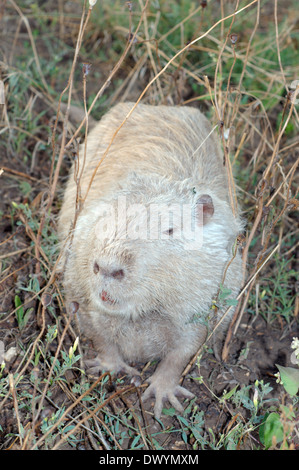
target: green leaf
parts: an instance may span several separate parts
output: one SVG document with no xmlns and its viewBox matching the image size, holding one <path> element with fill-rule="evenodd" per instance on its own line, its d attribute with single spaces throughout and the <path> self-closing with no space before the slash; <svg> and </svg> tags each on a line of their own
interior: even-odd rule
<svg viewBox="0 0 299 470">
<path fill-rule="evenodd" d="M 189 424 L 188 420 L 181 416 L 178 417 L 178 418 L 181 423 L 187 427 L 189 427 L 189 426 L 190 422 Z"/>
<path fill-rule="evenodd" d="M 182 432 L 182 437 L 183 441 L 187 444 L 188 440 L 187 435 L 185 431 Z"/>
<path fill-rule="evenodd" d="M 22 323 L 22 328 L 24 328 L 27 324 L 30 317 L 34 310 L 34 308 L 31 308 L 27 309 L 23 318 Z"/>
<path fill-rule="evenodd" d="M 235 393 L 239 385 L 236 385 L 233 389 L 226 393 L 221 397 L 221 401 L 223 401 L 227 400 L 232 397 Z"/>
<path fill-rule="evenodd" d="M 163 408 L 163 411 L 162 409 L 163 414 L 170 416 L 175 416 L 177 413 L 175 409 L 173 408 Z"/>
<path fill-rule="evenodd" d="M 24 309 L 22 305 L 22 302 L 19 296 L 17 295 L 15 295 L 15 297 L 14 302 L 15 300 L 16 313 L 15 311 L 17 321 L 20 328 L 22 327 L 23 318 L 24 316 Z"/>
<path fill-rule="evenodd" d="M 28 196 L 32 190 L 32 186 L 26 181 L 21 181 L 19 184 L 20 189 L 22 193 L 24 196 Z"/>
<path fill-rule="evenodd" d="M 131 449 L 133 449 L 137 446 L 138 442 L 140 439 L 140 435 L 137 435 L 133 440 L 132 444 L 131 445 Z"/>
<path fill-rule="evenodd" d="M 296 417 L 296 416 L 293 410 L 290 408 L 284 405 L 280 405 L 280 408 L 285 418 L 291 420 L 291 419 Z"/>
<path fill-rule="evenodd" d="M 22 304 L 22 302 L 19 296 L 17 295 L 15 295 L 15 307 L 17 308 L 21 306 Z"/>
<path fill-rule="evenodd" d="M 226 299 L 225 302 L 227 306 L 236 306 L 238 304 L 238 300 L 237 299 L 229 298 L 230 299 Z"/>
<path fill-rule="evenodd" d="M 281 422 L 280 417 L 277 413 L 272 412 L 268 416 L 263 424 L 260 428 L 259 436 L 261 441 L 265 446 L 267 450 L 273 443 L 273 439 L 274 437 L 277 444 L 282 441 L 284 436 L 284 432 L 283 425 Z"/>
<path fill-rule="evenodd" d="M 231 289 L 221 286 L 220 289 L 221 291 L 219 295 L 219 299 L 226 299 L 231 293 L 232 292 Z"/>
<path fill-rule="evenodd" d="M 288 367 L 281 366 L 276 364 L 276 366 L 278 369 L 280 374 L 281 380 L 286 391 L 292 396 L 296 395 L 298 393 L 299 385 L 299 369 Z"/>
</svg>

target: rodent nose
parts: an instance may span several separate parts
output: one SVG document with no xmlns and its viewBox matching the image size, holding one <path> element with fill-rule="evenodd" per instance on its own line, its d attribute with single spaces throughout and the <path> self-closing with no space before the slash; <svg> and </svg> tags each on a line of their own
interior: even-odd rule
<svg viewBox="0 0 299 470">
<path fill-rule="evenodd" d="M 96 262 L 95 261 L 93 268 L 94 273 L 97 274 L 100 272 L 105 277 L 112 277 L 112 278 L 120 280 L 123 279 L 125 274 L 123 269 L 112 269 L 100 267 L 98 263 Z"/>
<path fill-rule="evenodd" d="M 121 269 L 112 271 L 111 272 L 110 274 L 107 274 L 114 278 L 120 280 L 124 277 L 124 273 L 123 269 Z"/>
</svg>

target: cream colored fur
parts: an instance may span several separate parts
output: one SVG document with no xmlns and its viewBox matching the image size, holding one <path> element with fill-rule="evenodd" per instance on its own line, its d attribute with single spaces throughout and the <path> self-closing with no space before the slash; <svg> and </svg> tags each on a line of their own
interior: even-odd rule
<svg viewBox="0 0 299 470">
<path fill-rule="evenodd" d="M 222 281 L 225 268 L 232 257 L 232 247 L 242 226 L 239 216 L 234 217 L 229 203 L 227 178 L 216 130 L 208 137 L 211 127 L 206 118 L 196 109 L 185 107 L 150 106 L 139 104 L 117 134 L 107 154 L 98 169 L 74 228 L 72 240 L 65 258 L 65 284 L 67 303 L 78 302 L 80 323 L 85 334 L 92 339 L 99 356 L 93 366 L 99 369 L 123 370 L 136 377 L 139 372 L 128 365 L 131 361 L 161 360 L 144 396 L 156 395 L 155 416 L 160 417 L 163 400 L 168 399 L 181 413 L 182 407 L 175 395 L 191 396 L 190 392 L 178 385 L 179 377 L 188 360 L 205 340 L 208 326 L 214 324 L 212 301 Z M 172 224 L 173 236 L 168 239 L 122 239 L 112 233 L 104 240 L 98 230 L 108 221 L 108 216 L 99 216 L 103 203 L 108 204 L 117 216 L 118 228 L 124 236 L 128 223 L 132 233 L 138 233 L 138 227 L 150 227 L 150 207 L 157 216 L 159 204 L 195 207 L 201 195 L 208 195 L 213 202 L 214 212 L 201 228 L 203 235 L 202 245 L 195 249 L 186 249 L 186 240 L 174 238 L 178 227 Z M 94 170 L 103 156 L 114 134 L 132 107 L 133 103 L 122 103 L 111 109 L 93 129 L 88 136 L 85 166 L 80 182 L 81 197 L 84 198 Z M 73 167 L 66 189 L 59 220 L 59 234 L 62 242 L 67 238 L 75 220 L 77 186 L 75 182 Z M 226 273 L 224 284 L 232 290 L 232 297 L 237 295 L 241 280 L 241 260 L 238 253 Z M 138 204 L 147 209 L 138 215 L 131 211 L 125 219 L 119 208 L 119 197 L 126 201 L 128 207 Z M 82 169 L 84 153 L 84 144 L 80 150 L 79 161 Z M 226 317 L 223 327 L 230 321 Z"/>
</svg>

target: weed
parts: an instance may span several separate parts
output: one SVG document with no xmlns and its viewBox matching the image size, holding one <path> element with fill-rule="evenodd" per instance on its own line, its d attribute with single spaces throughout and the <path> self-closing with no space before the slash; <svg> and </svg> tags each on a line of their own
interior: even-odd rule
<svg viewBox="0 0 299 470">
<path fill-rule="evenodd" d="M 259 298 L 259 312 L 268 323 L 273 323 L 279 318 L 283 318 L 288 323 L 292 322 L 295 304 L 294 287 L 294 281 L 297 275 L 296 271 L 290 267 L 292 264 L 292 258 L 286 259 L 278 255 L 274 256 L 274 261 L 272 273 L 275 273 L 275 275 L 265 277 L 261 279 L 259 284 L 261 290 Z M 253 294 L 248 307 L 253 314 L 254 310 L 252 308 L 256 302 L 255 296 Z"/>
<path fill-rule="evenodd" d="M 266 449 L 273 448 L 278 448 L 285 450 L 290 448 L 294 449 L 295 447 L 293 441 L 294 437 L 298 431 L 298 410 L 299 402 L 298 398 L 299 382 L 299 348 L 298 350 L 299 343 L 298 338 L 294 338 L 291 347 L 294 351 L 292 355 L 293 361 L 298 367 L 286 367 L 278 365 L 277 382 L 281 384 L 287 393 L 288 401 L 287 405 L 284 403 L 286 399 L 280 404 L 278 409 L 274 411 L 266 413 L 259 431 L 260 438 Z"/>
<path fill-rule="evenodd" d="M 25 311 L 22 305 L 22 301 L 18 295 L 15 296 L 16 317 L 19 329 L 21 330 L 25 328 L 31 315 L 32 315 L 34 309 L 30 308 Z"/>
</svg>

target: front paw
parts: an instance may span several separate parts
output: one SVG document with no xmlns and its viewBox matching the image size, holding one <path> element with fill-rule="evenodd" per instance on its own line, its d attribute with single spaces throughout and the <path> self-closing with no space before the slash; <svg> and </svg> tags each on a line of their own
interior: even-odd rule
<svg viewBox="0 0 299 470">
<path fill-rule="evenodd" d="M 102 360 L 98 355 L 93 359 L 85 360 L 85 364 L 87 371 L 88 375 L 98 376 L 102 373 L 106 371 L 117 373 L 123 373 L 127 374 L 132 377 L 131 382 L 137 386 L 141 384 L 141 378 L 139 372 L 135 368 L 128 366 L 124 361 L 115 362 L 107 360 Z"/>
<path fill-rule="evenodd" d="M 99 358 L 98 356 L 92 359 L 88 359 L 84 361 L 85 368 L 88 375 L 94 376 L 96 377 L 100 375 L 101 373 L 109 370 L 102 362 Z"/>
<path fill-rule="evenodd" d="M 155 419 L 160 419 L 162 411 L 164 401 L 168 400 L 171 405 L 180 413 L 182 414 L 184 410 L 183 406 L 181 404 L 176 397 L 179 396 L 189 399 L 194 398 L 194 395 L 186 389 L 172 382 L 171 380 L 167 382 L 167 380 L 152 377 L 150 380 L 150 384 L 144 393 L 142 397 L 142 402 L 153 396 L 155 397 L 154 413 Z"/>
</svg>

